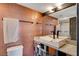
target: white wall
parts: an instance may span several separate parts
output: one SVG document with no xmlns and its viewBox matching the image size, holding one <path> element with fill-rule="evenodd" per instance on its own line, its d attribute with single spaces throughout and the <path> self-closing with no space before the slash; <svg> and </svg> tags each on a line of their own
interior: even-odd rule
<svg viewBox="0 0 79 59">
<path fill-rule="evenodd" d="M 70 29 L 69 18 L 65 18 L 64 20 L 64 17 L 61 21 L 61 19 L 59 20 L 60 26 L 60 32 L 61 30 L 60 35 L 64 36 L 68 36 L 69 38 L 70 34 Z"/>
</svg>

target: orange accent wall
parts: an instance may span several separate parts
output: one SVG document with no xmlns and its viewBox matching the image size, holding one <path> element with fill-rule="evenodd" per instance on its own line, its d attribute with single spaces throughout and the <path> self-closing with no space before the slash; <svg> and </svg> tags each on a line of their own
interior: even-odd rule
<svg viewBox="0 0 79 59">
<path fill-rule="evenodd" d="M 5 57 L 6 53 L 6 48 L 3 42 L 3 25 L 1 19 L 0 21 L 0 55 L 3 56 L 4 55 Z"/>
<path fill-rule="evenodd" d="M 57 25 L 58 24 L 58 20 L 55 18 L 47 16 L 44 16 L 43 19 L 43 23 L 42 27 L 43 27 L 42 31 L 43 35 L 47 35 L 52 34 L 51 31 L 53 31 L 54 25 Z"/>
<path fill-rule="evenodd" d="M 6 46 L 3 41 L 3 35 L 2 22 L 2 18 L 5 17 L 12 18 L 16 18 L 20 20 L 29 21 L 33 22 L 33 24 L 30 23 L 20 22 L 20 39 L 22 42 L 24 47 L 23 51 L 23 55 L 26 56 L 32 56 L 34 51 L 33 48 L 33 37 L 36 35 L 43 35 L 43 30 L 44 28 L 41 26 L 43 26 L 43 22 L 46 21 L 44 20 L 51 17 L 45 16 L 48 18 L 44 18 L 41 13 L 28 8 L 26 8 L 17 4 L 14 3 L 10 4 L 6 4 L 8 3 L 4 4 L 0 4 L 0 55 L 6 55 Z M 44 32 L 48 32 L 46 31 L 48 30 L 44 30 Z M 54 18 L 55 21 L 57 19 L 55 18 Z M 52 17 L 51 20 L 53 20 L 53 19 Z M 46 29 L 46 26 L 45 28 Z"/>
</svg>

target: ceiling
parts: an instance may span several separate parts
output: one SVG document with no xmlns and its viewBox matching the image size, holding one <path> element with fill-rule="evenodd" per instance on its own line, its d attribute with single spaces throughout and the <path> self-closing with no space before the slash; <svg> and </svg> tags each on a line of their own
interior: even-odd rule
<svg viewBox="0 0 79 59">
<path fill-rule="evenodd" d="M 56 7 L 56 4 L 54 3 L 20 3 L 18 4 L 32 9 L 43 13 L 49 10 L 50 7 L 53 7 L 51 8 Z M 69 17 L 76 16 L 77 13 L 76 10 L 77 12 L 76 8 L 77 10 L 76 6 L 77 5 L 70 7 L 57 12 L 50 14 L 50 16 L 53 16 L 57 18 L 62 18 Z"/>
<path fill-rule="evenodd" d="M 48 11 L 49 7 L 55 7 L 55 3 L 18 3 L 21 5 L 32 9 L 43 13 L 47 11 Z"/>
</svg>

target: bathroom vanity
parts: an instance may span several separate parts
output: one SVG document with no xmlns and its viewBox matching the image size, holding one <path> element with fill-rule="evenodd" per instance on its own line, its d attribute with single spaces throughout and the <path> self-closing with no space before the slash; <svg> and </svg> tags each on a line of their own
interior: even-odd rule
<svg viewBox="0 0 79 59">
<path fill-rule="evenodd" d="M 72 56 L 76 56 L 77 55 L 76 51 L 78 50 L 76 49 L 77 47 L 78 46 L 67 43 L 67 39 L 70 39 L 68 37 L 60 36 L 58 37 L 60 38 L 57 38 L 53 39 L 52 35 L 47 35 L 45 36 L 38 36 L 34 37 L 35 51 L 36 54 L 37 52 L 37 55 L 43 55 L 41 56 L 45 55 L 43 56 L 47 55 L 51 55 L 50 52 L 50 48 L 51 50 L 52 55 L 57 56 L 66 56 L 67 55 Z M 52 53 L 52 51 L 53 51 L 53 52 Z"/>
</svg>

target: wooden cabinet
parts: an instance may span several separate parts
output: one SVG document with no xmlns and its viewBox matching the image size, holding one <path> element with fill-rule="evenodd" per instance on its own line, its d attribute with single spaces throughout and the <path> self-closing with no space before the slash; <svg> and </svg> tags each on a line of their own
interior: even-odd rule
<svg viewBox="0 0 79 59">
<path fill-rule="evenodd" d="M 56 56 L 57 54 L 57 50 L 53 48 L 52 48 L 40 43 L 38 44 L 39 43 L 34 43 L 34 51 L 36 56 Z"/>
<path fill-rule="evenodd" d="M 56 49 L 50 47 L 48 48 L 49 54 L 50 55 L 54 56 L 53 55 L 55 56 L 56 54 Z"/>
</svg>

